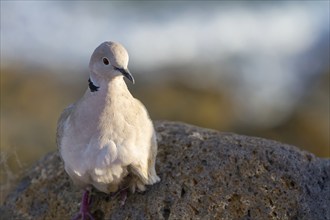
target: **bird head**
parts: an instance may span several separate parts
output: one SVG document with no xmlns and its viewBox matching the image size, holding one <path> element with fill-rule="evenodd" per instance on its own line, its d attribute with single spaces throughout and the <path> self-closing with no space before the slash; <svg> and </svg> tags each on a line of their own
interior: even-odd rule
<svg viewBox="0 0 330 220">
<path fill-rule="evenodd" d="M 91 72 L 96 75 L 100 78 L 111 79 L 118 76 L 122 75 L 130 80 L 134 84 L 135 81 L 127 66 L 128 66 L 129 57 L 127 52 L 125 48 L 121 44 L 109 41 L 103 43 L 96 48 L 93 53 L 90 60 L 89 67 Z"/>
</svg>

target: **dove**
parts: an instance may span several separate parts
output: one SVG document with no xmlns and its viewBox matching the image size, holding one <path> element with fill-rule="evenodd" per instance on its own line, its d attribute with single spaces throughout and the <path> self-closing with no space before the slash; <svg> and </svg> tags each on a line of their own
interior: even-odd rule
<svg viewBox="0 0 330 220">
<path fill-rule="evenodd" d="M 134 84 L 134 78 L 128 69 L 129 56 L 127 51 L 121 44 L 109 41 L 101 44 L 97 47 L 90 58 L 89 67 L 90 72 L 87 90 L 79 100 L 65 109 L 62 113 L 58 121 L 56 140 L 61 157 L 64 163 L 65 170 L 75 185 L 85 190 L 83 196 L 79 213 L 73 219 L 93 219 L 89 209 L 89 193 L 92 187 L 100 191 L 108 194 L 128 188 L 132 192 L 145 190 L 145 186 L 154 184 L 160 181 L 155 169 L 155 165 L 158 147 L 154 127 L 146 109 L 140 101 L 132 96 L 125 83 L 124 76 Z"/>
</svg>

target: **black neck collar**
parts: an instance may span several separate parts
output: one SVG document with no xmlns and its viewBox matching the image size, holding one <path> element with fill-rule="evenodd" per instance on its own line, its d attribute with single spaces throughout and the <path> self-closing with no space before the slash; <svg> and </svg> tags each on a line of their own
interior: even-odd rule
<svg viewBox="0 0 330 220">
<path fill-rule="evenodd" d="M 90 78 L 89 77 L 88 83 L 89 81 L 89 85 L 88 85 L 91 92 L 93 92 L 98 91 L 99 87 L 95 85 L 94 85 Z"/>
</svg>

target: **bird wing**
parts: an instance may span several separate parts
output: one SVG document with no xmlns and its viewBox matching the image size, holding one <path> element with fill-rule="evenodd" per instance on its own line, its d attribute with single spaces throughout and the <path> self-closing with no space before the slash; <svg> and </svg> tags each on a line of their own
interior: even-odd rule
<svg viewBox="0 0 330 220">
<path fill-rule="evenodd" d="M 147 169 L 146 169 L 142 166 L 139 164 L 132 164 L 128 166 L 128 168 L 129 172 L 134 174 L 135 175 L 140 179 L 143 184 L 148 184 L 149 180 L 148 182 L 148 176 Z"/>
<path fill-rule="evenodd" d="M 64 127 L 66 121 L 71 114 L 72 110 L 73 110 L 75 105 L 73 104 L 71 104 L 71 105 L 64 109 L 58 121 L 57 125 L 56 142 L 57 145 L 60 150 L 60 146 L 63 135 Z"/>
<path fill-rule="evenodd" d="M 137 163 L 133 163 L 128 167 L 129 171 L 139 177 L 139 178 L 144 184 L 151 185 L 159 181 L 160 181 L 160 179 L 157 175 L 156 173 L 155 166 L 157 152 L 157 148 L 158 148 L 155 136 L 155 133 L 154 133 L 150 143 L 149 154 L 147 158 L 147 162 L 145 161 L 141 161 Z"/>
<path fill-rule="evenodd" d="M 142 148 L 138 149 L 144 154 L 138 159 L 140 160 L 135 161 L 128 166 L 129 171 L 138 177 L 142 183 L 150 185 L 154 183 L 159 181 L 159 178 L 156 173 L 155 168 L 155 163 L 157 152 L 157 147 L 158 149 L 156 138 L 156 134 L 151 120 L 147 111 L 145 107 L 139 100 L 135 99 L 135 107 L 136 111 L 133 118 L 137 119 L 136 125 L 137 129 L 137 133 L 139 133 L 140 140 L 137 144 Z"/>
</svg>

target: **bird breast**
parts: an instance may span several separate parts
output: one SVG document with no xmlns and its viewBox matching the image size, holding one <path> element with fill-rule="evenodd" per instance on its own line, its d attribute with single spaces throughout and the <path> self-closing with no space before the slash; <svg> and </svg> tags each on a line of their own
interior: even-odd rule
<svg viewBox="0 0 330 220">
<path fill-rule="evenodd" d="M 102 102 L 93 100 L 87 97 L 83 102 L 77 103 L 76 109 L 66 121 L 64 131 L 65 134 L 62 140 L 61 152 L 66 168 L 69 172 L 71 177 L 87 183 L 109 183 L 120 180 L 126 171 L 126 167 L 134 161 L 139 160 L 144 154 L 148 154 L 148 150 L 153 131 L 151 123 L 143 106 L 139 106 L 139 101 L 135 103 L 122 97 L 115 101 L 110 98 Z M 86 108 L 91 105 L 95 108 Z M 140 123 L 140 127 L 135 125 Z"/>
</svg>

